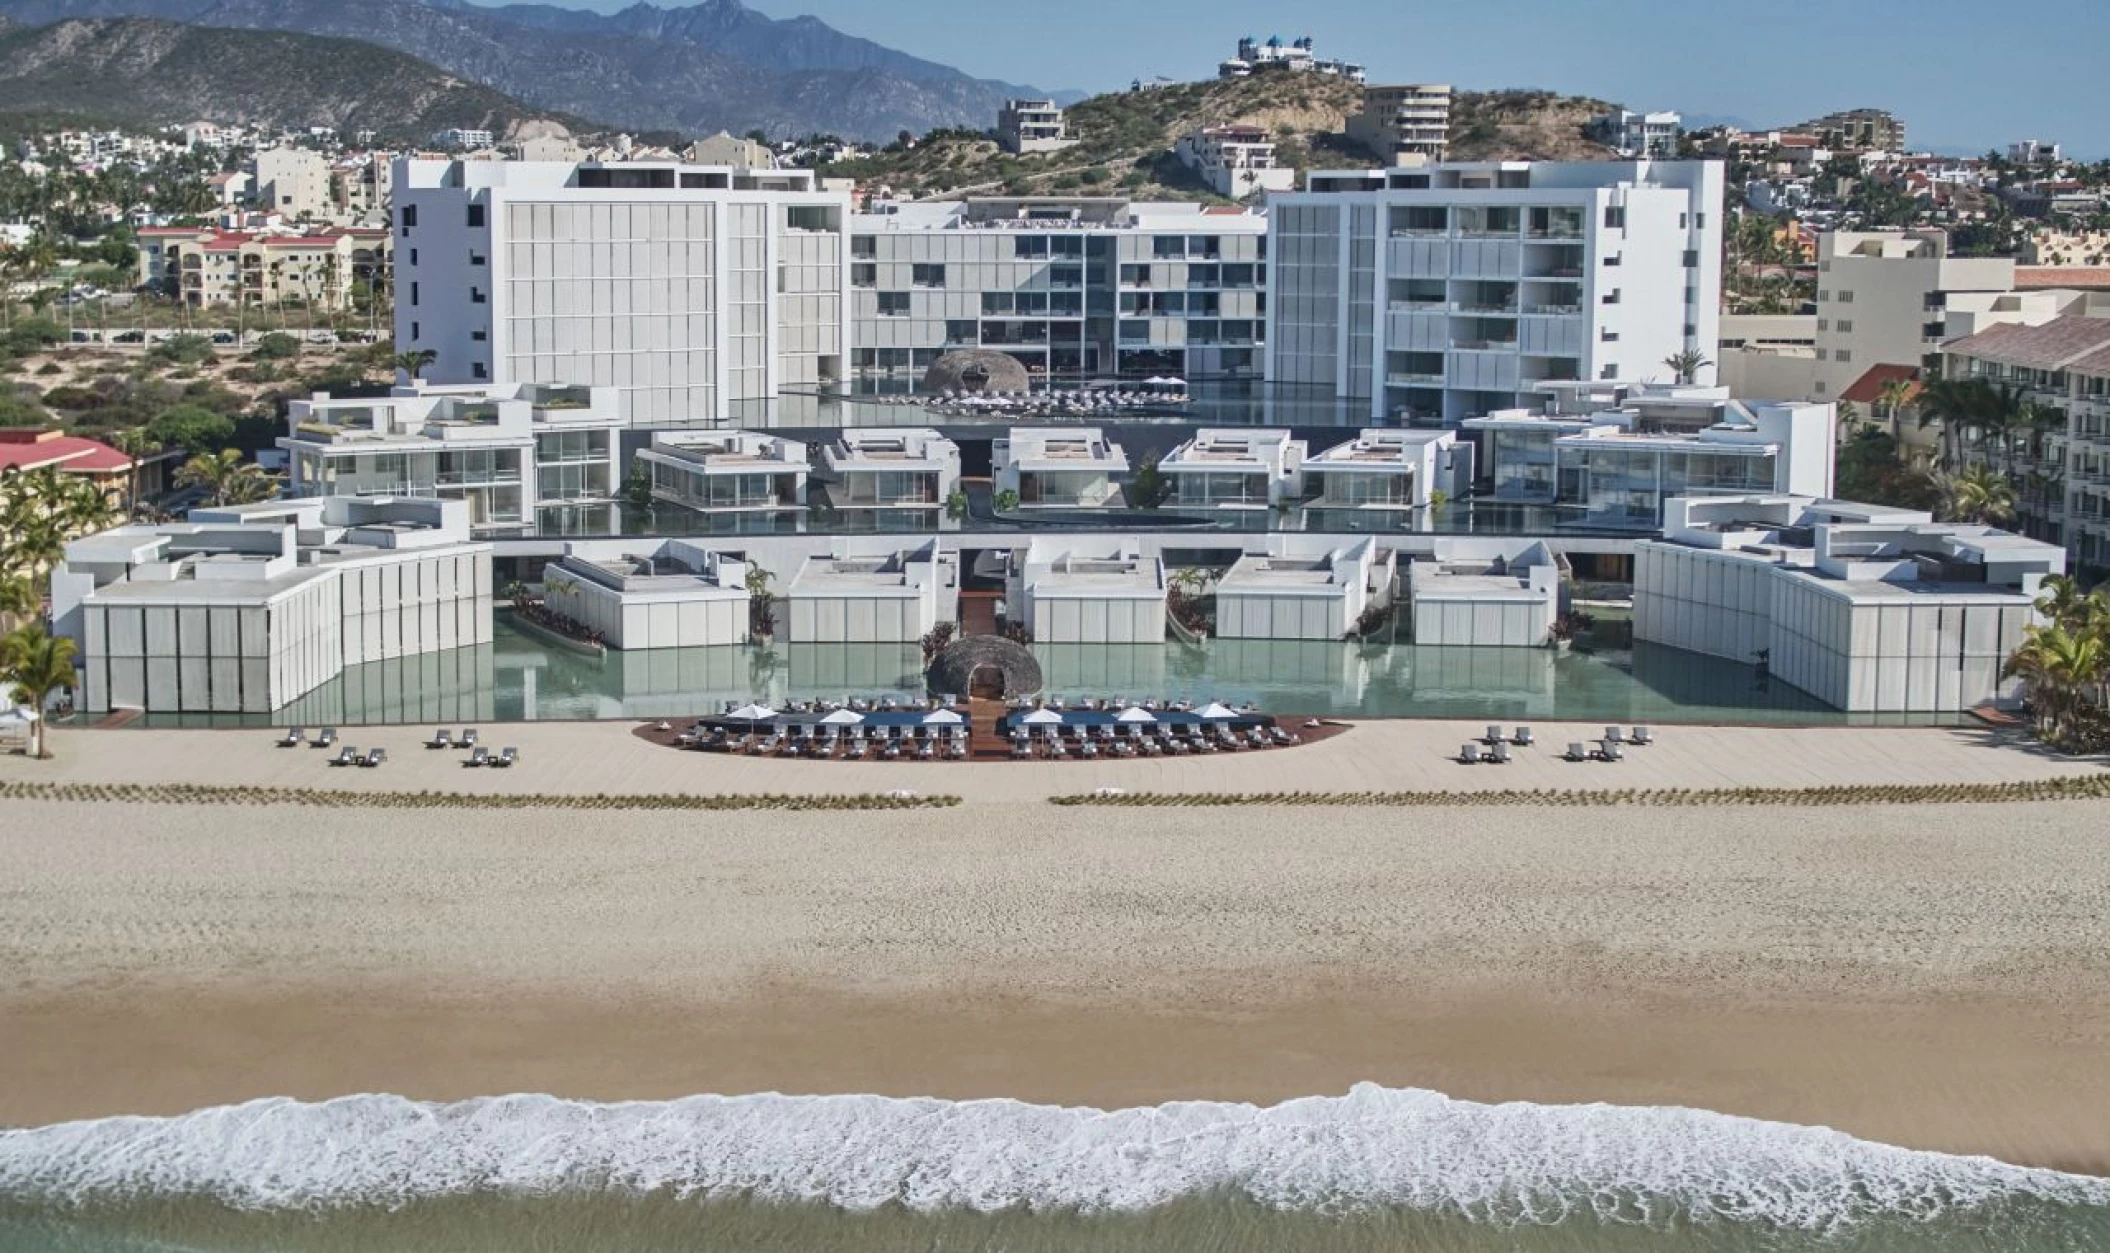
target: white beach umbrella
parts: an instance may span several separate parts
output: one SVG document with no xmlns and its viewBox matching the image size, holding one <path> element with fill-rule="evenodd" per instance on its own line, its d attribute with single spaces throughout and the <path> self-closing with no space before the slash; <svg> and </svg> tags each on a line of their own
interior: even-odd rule
<svg viewBox="0 0 2110 1253">
<path fill-rule="evenodd" d="M 5 710 L 0 710 L 0 727 L 28 727 L 41 720 L 41 715 L 34 707 L 21 705 Z"/>
<path fill-rule="evenodd" d="M 921 721 L 926 725 L 958 725 L 964 723 L 964 718 L 956 712 L 946 709 L 942 709 L 927 713 Z"/>
<path fill-rule="evenodd" d="M 1152 713 L 1140 707 L 1131 707 L 1118 714 L 1116 721 L 1122 723 L 1142 724 L 1147 723 L 1154 723 L 1158 721 Z"/>
<path fill-rule="evenodd" d="M 729 720 L 758 721 L 772 719 L 778 716 L 777 711 L 759 704 L 751 704 L 724 716 Z"/>
<path fill-rule="evenodd" d="M 838 709 L 824 716 L 820 721 L 825 725 L 853 725 L 862 723 L 864 719 L 863 715 L 848 709 Z"/>
<path fill-rule="evenodd" d="M 1177 377 L 1166 377 L 1155 381 L 1167 386 L 1184 387 L 1187 385 L 1185 380 Z"/>
<path fill-rule="evenodd" d="M 1022 723 L 1032 725 L 1045 725 L 1060 724 L 1065 720 L 1062 714 L 1044 708 L 1035 710 L 1023 716 Z"/>
<path fill-rule="evenodd" d="M 1228 719 L 1237 717 L 1236 712 L 1220 703 L 1212 702 L 1197 712 L 1196 717 L 1203 719 Z"/>
</svg>

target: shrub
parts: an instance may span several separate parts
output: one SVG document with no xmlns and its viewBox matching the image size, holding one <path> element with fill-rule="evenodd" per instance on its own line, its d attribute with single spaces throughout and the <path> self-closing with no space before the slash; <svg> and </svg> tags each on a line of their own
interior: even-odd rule
<svg viewBox="0 0 2110 1253">
<path fill-rule="evenodd" d="M 252 359 L 258 361 L 273 361 L 294 358 L 299 354 L 300 343 L 294 336 L 280 332 L 273 332 L 262 337 L 251 355 Z"/>
<path fill-rule="evenodd" d="M 943 795 L 819 794 L 469 794 L 446 792 L 375 792 L 354 790 L 190 784 L 74 783 L 11 780 L 0 782 L 0 800 L 53 801 L 67 803 L 172 804 L 256 806 L 274 805 L 348 809 L 647 810 L 867 810 L 947 808 L 960 805 L 960 797 Z"/>
</svg>

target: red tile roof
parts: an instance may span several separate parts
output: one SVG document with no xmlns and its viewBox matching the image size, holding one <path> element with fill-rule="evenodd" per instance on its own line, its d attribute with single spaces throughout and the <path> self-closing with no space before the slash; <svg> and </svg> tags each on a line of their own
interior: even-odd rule
<svg viewBox="0 0 2110 1253">
<path fill-rule="evenodd" d="M 76 472 L 115 472 L 127 469 L 134 463 L 124 453 L 98 441 L 47 430 L 13 428 L 0 430 L 0 469 L 32 469 L 49 466 Z"/>
<path fill-rule="evenodd" d="M 2110 267 L 2101 266 L 2085 267 L 2018 267 L 2015 272 L 2015 286 L 2017 290 L 2036 290 L 2058 288 L 2110 289 Z"/>
<path fill-rule="evenodd" d="M 2067 316 L 2056 318 L 2041 325 L 2001 324 L 1944 345 L 1942 351 L 2023 368 L 2055 370 L 2110 346 L 2110 319 Z"/>
<path fill-rule="evenodd" d="M 1865 405 L 1877 403 L 1881 399 L 1884 387 L 1895 380 L 1915 381 L 1919 372 L 1918 367 L 1908 365 L 1880 364 L 1872 367 L 1840 394 L 1839 399 Z"/>
</svg>

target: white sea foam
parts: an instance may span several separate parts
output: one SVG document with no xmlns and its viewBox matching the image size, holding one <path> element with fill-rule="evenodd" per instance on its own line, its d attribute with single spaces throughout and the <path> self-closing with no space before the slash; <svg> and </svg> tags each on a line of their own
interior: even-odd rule
<svg viewBox="0 0 2110 1253">
<path fill-rule="evenodd" d="M 1301 1099 L 1274 1106 L 1194 1102 L 1108 1112 L 1010 1102 L 762 1095 L 600 1105 L 529 1094 L 440 1105 L 371 1094 L 312 1104 L 274 1098 L 167 1118 L 114 1118 L 0 1132 L 0 1197 L 85 1202 L 154 1194 L 206 1194 L 251 1209 L 383 1203 L 476 1192 L 546 1193 L 578 1188 L 671 1192 L 701 1198 L 743 1194 L 864 1209 L 896 1201 L 913 1208 L 1136 1210 L 1208 1190 L 1236 1190 L 1270 1206 L 1329 1211 L 1388 1205 L 1451 1211 L 1494 1222 L 1553 1222 L 1585 1210 L 1626 1221 L 1673 1211 L 1823 1230 L 1887 1214 L 1926 1218 L 2019 1194 L 2072 1204 L 2110 1205 L 2110 1181 L 1875 1144 L 1831 1130 L 1756 1121 L 1690 1109 L 1467 1103 L 1430 1092 L 1360 1085 L 1344 1096 Z"/>
</svg>

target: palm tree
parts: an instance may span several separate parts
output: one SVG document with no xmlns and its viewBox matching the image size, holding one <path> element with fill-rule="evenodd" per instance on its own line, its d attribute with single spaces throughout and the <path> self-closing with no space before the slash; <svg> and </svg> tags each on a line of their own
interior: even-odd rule
<svg viewBox="0 0 2110 1253">
<path fill-rule="evenodd" d="M 1939 474 L 1935 480 L 1940 491 L 1946 520 L 1984 525 L 1998 525 L 2014 516 L 2014 492 L 2008 478 L 1985 465 L 1975 465 L 1955 474 Z"/>
<path fill-rule="evenodd" d="M 0 641 L 0 675 L 11 687 L 11 697 L 16 703 L 36 710 L 40 716 L 35 725 L 35 757 L 47 760 L 50 755 L 45 721 L 41 716 L 52 693 L 62 688 L 72 687 L 77 679 L 73 663 L 78 648 L 71 638 L 51 636 L 41 624 L 32 624 L 14 631 Z"/>
<path fill-rule="evenodd" d="M 1920 389 L 1918 383 L 1911 378 L 1893 378 L 1883 384 L 1876 401 L 1876 410 L 1890 423 L 1891 433 L 1894 439 L 1901 438 L 1900 414 L 1918 396 Z"/>
<path fill-rule="evenodd" d="M 406 374 L 410 380 L 415 381 L 420 378 L 422 370 L 433 364 L 437 358 L 436 351 L 429 349 L 415 349 L 397 353 L 392 360 L 394 368 Z"/>
<path fill-rule="evenodd" d="M 1985 407 L 1990 387 L 1983 379 L 1938 378 L 1928 381 L 1922 389 L 1919 402 L 1919 426 L 1922 430 L 1931 425 L 1939 427 L 1938 466 L 1943 472 L 1952 472 L 1961 464 L 1967 429 L 1976 423 Z"/>
<path fill-rule="evenodd" d="M 2055 622 L 2027 627 L 2024 643 L 2005 665 L 2005 674 L 2022 678 L 2027 686 L 2040 735 L 2051 743 L 2073 748 L 2082 748 L 2083 724 L 2092 707 L 2098 707 L 2102 688 L 2110 672 L 2110 652 L 2101 629 L 2076 628 Z"/>
<path fill-rule="evenodd" d="M 42 601 L 33 580 L 26 575 L 12 571 L 0 572 L 0 616 L 16 619 L 26 618 L 37 614 L 42 609 Z"/>
<path fill-rule="evenodd" d="M 258 466 L 244 462 L 240 451 L 229 449 L 216 454 L 206 453 L 194 456 L 177 471 L 176 482 L 182 486 L 207 488 L 210 504 L 215 507 L 249 503 L 270 499 L 278 490 L 278 480 Z"/>
<path fill-rule="evenodd" d="M 1692 384 L 1700 370 L 1716 364 L 1695 348 L 1689 348 L 1664 359 L 1663 364 L 1674 372 L 1677 382 L 1681 384 Z"/>
<path fill-rule="evenodd" d="M 161 441 L 150 434 L 143 428 L 131 428 L 114 433 L 110 442 L 130 459 L 125 506 L 126 515 L 136 515 L 139 506 L 140 484 L 140 472 L 143 459 L 159 453 L 163 446 Z"/>
</svg>

